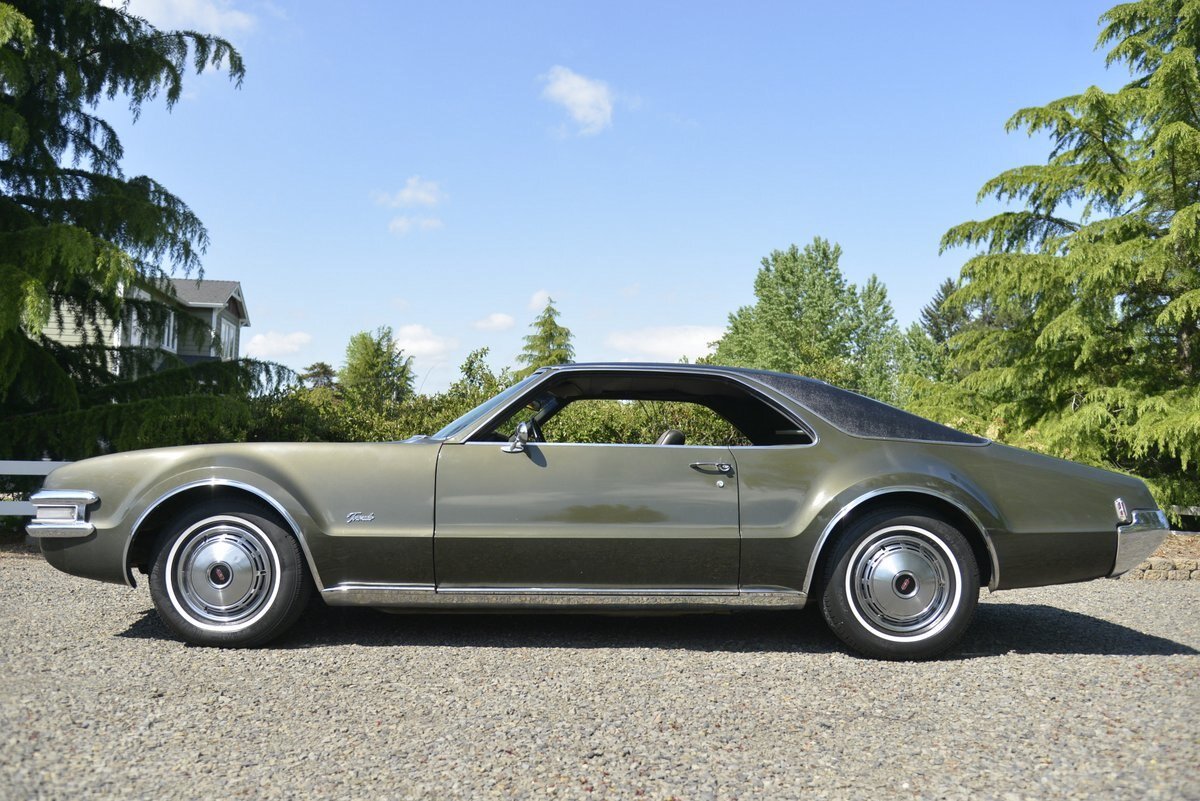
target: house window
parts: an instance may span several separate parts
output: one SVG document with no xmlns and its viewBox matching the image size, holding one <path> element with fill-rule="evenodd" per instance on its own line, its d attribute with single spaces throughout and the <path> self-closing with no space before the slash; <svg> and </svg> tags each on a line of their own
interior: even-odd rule
<svg viewBox="0 0 1200 801">
<path fill-rule="evenodd" d="M 220 328 L 220 336 L 222 352 L 222 359 L 227 360 L 231 360 L 236 359 L 238 354 L 237 327 L 232 321 L 222 318 Z"/>
<path fill-rule="evenodd" d="M 168 311 L 165 319 L 161 336 L 161 347 L 165 350 L 175 353 L 177 346 L 177 340 L 176 319 L 174 311 Z"/>
<path fill-rule="evenodd" d="M 140 318 L 137 309 L 130 309 L 129 316 L 129 338 L 128 345 L 131 347 L 141 347 L 145 344 L 146 338 L 145 328 L 141 324 Z"/>
</svg>

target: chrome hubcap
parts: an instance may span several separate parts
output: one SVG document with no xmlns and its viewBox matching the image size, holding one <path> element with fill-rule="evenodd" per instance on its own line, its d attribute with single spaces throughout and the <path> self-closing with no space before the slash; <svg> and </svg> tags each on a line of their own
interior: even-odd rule
<svg viewBox="0 0 1200 801">
<path fill-rule="evenodd" d="M 174 571 L 174 577 L 180 600 L 189 613 L 205 621 L 217 624 L 235 625 L 255 615 L 267 601 L 276 578 L 269 549 L 259 532 L 222 522 L 197 532 L 179 550 Z"/>
<path fill-rule="evenodd" d="M 952 610 L 955 595 L 951 580 L 952 571 L 945 555 L 938 547 L 915 533 L 891 533 L 862 547 L 853 565 L 849 583 L 855 604 L 870 624 L 880 629 L 902 635 L 915 635 L 938 626 Z"/>
</svg>

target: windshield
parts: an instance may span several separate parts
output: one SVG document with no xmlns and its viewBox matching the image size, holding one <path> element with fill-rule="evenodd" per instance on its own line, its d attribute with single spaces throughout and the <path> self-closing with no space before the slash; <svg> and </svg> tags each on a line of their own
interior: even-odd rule
<svg viewBox="0 0 1200 801">
<path fill-rule="evenodd" d="M 431 436 L 435 439 L 447 439 L 456 435 L 506 405 L 523 392 L 537 379 L 541 377 L 539 372 L 526 378 L 456 419 Z"/>
</svg>

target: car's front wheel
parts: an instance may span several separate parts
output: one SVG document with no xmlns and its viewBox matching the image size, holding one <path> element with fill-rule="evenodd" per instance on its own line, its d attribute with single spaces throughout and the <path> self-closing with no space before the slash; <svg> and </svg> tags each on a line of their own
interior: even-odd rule
<svg viewBox="0 0 1200 801">
<path fill-rule="evenodd" d="M 258 646 L 283 633 L 299 616 L 309 600 L 311 583 L 298 542 L 262 509 L 249 502 L 225 501 L 204 502 L 178 517 L 164 529 L 158 540 L 149 582 L 152 599 L 162 620 L 181 638 L 193 644 L 228 647 Z"/>
<path fill-rule="evenodd" d="M 897 660 L 929 659 L 942 653 L 958 642 L 970 623 L 978 600 L 980 578 L 971 546 L 961 532 L 944 521 L 918 512 L 892 509 L 870 514 L 849 527 L 840 537 L 825 570 L 820 606 L 831 631 L 855 650 L 872 657 Z"/>
</svg>

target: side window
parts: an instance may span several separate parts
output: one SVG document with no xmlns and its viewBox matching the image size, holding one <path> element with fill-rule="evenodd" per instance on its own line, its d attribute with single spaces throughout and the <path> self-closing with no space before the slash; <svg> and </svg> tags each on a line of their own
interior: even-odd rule
<svg viewBox="0 0 1200 801">
<path fill-rule="evenodd" d="M 772 446 L 813 444 L 814 437 L 806 425 L 744 384 L 722 376 L 604 370 L 595 372 L 569 371 L 539 385 L 537 390 L 516 401 L 488 426 L 471 437 L 474 442 L 504 442 L 513 437 L 520 422 L 528 422 L 531 441 L 555 443 L 606 444 L 680 444 L 706 446 Z"/>
<path fill-rule="evenodd" d="M 710 409 L 697 403 L 673 401 L 588 399 L 571 402 L 542 424 L 542 435 L 547 442 L 613 444 L 654 444 L 670 432 L 670 444 L 718 446 L 751 444 L 749 439 L 730 423 Z"/>
<path fill-rule="evenodd" d="M 220 321 L 220 333 L 222 356 L 223 360 L 235 360 L 238 356 L 238 352 L 237 329 L 234 323 L 226 319 L 222 318 Z"/>
</svg>

